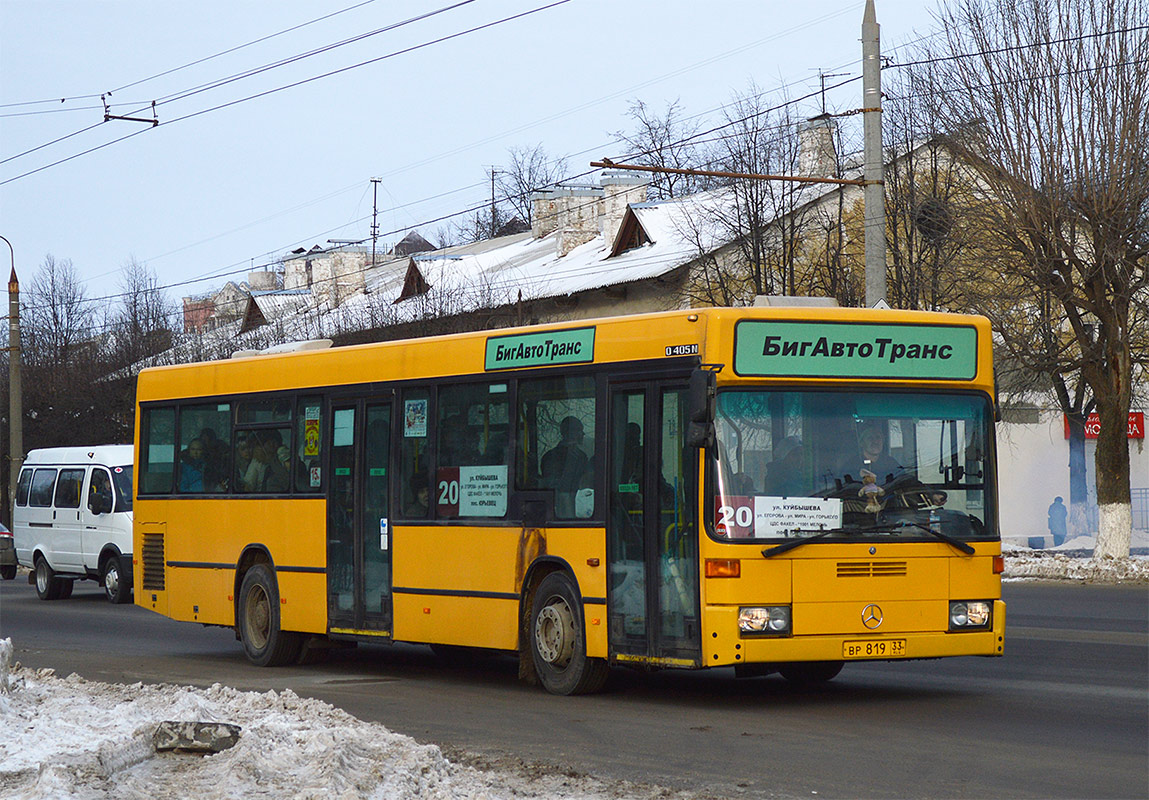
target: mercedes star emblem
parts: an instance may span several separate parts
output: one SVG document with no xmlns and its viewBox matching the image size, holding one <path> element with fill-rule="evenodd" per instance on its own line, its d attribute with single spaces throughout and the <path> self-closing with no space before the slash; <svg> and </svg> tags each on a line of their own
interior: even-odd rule
<svg viewBox="0 0 1149 800">
<path fill-rule="evenodd" d="M 862 621 L 864 626 L 869 629 L 876 629 L 882 624 L 883 618 L 883 613 L 881 608 L 875 604 L 868 604 L 862 611 Z"/>
</svg>

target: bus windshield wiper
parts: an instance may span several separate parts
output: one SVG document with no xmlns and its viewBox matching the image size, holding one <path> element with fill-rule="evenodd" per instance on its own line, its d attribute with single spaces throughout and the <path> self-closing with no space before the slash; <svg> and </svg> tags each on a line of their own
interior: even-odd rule
<svg viewBox="0 0 1149 800">
<path fill-rule="evenodd" d="M 762 553 L 764 557 L 769 558 L 835 533 L 854 533 L 893 532 L 899 527 L 891 524 L 883 524 L 871 526 L 847 528 L 843 527 L 827 528 L 798 528 L 790 529 L 788 533 L 810 533 L 815 534 L 810 536 L 785 542 L 779 545 L 764 549 Z"/>
<path fill-rule="evenodd" d="M 898 527 L 911 527 L 919 529 L 928 533 L 936 537 L 964 553 L 968 555 L 972 555 L 976 552 L 974 548 L 968 544 L 932 528 L 928 526 L 916 522 L 904 521 Z"/>
</svg>

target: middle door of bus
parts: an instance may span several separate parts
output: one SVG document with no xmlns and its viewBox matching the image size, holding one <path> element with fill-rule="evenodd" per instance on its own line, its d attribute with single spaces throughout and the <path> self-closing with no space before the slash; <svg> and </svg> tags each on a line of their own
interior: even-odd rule
<svg viewBox="0 0 1149 800">
<path fill-rule="evenodd" d="M 640 383 L 612 384 L 610 398 L 609 462 L 607 475 L 609 584 L 608 589 L 609 642 L 611 655 L 619 661 L 682 666 L 698 665 L 701 653 L 695 480 L 697 451 L 685 447 L 684 439 L 687 420 L 687 391 L 683 383 L 653 380 Z"/>
<path fill-rule="evenodd" d="M 391 405 L 389 401 L 359 400 L 333 403 L 327 524 L 327 567 L 329 628 L 333 632 L 367 632 L 388 633 L 392 626 L 391 557 L 389 496 Z"/>
</svg>

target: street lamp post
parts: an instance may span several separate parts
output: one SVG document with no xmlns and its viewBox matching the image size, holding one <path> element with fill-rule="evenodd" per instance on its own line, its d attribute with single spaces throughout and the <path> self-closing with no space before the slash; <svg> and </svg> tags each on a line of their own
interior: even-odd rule
<svg viewBox="0 0 1149 800">
<path fill-rule="evenodd" d="M 14 249 L 7 238 L 0 236 L 0 240 L 9 246 L 11 261 L 11 272 L 8 286 L 9 296 L 9 447 L 9 487 L 7 511 L 10 515 L 13 509 L 17 483 L 23 460 L 22 427 L 22 410 L 21 345 L 19 321 L 19 286 L 14 264 Z"/>
</svg>

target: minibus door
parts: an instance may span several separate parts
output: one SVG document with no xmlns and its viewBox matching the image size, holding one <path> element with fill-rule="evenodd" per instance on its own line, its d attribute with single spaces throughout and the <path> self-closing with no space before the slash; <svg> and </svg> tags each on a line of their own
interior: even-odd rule
<svg viewBox="0 0 1149 800">
<path fill-rule="evenodd" d="M 611 655 L 616 661 L 682 666 L 698 666 L 701 652 L 696 515 L 695 451 L 685 447 L 684 438 L 687 421 L 687 390 L 680 382 L 654 381 L 612 386 L 610 401 L 609 462 L 607 475 L 609 584 L 608 589 L 608 635 Z"/>
<path fill-rule="evenodd" d="M 390 517 L 388 506 L 391 410 L 391 403 L 362 400 L 335 404 L 332 410 L 331 478 L 328 483 L 327 568 L 329 629 L 333 632 L 365 632 L 390 633 L 392 622 Z"/>
</svg>

